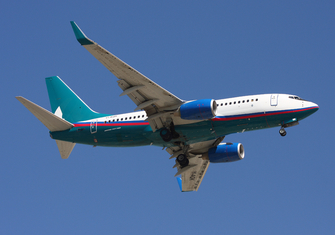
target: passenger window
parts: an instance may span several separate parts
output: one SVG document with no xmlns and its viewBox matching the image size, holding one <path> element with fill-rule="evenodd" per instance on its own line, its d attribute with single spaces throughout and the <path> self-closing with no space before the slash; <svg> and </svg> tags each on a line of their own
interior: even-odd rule
<svg viewBox="0 0 335 235">
<path fill-rule="evenodd" d="M 141 116 L 144 117 L 144 115 Z"/>
<path fill-rule="evenodd" d="M 223 106 L 223 103 L 221 103 L 221 106 Z"/>
<path fill-rule="evenodd" d="M 134 119 L 136 119 L 136 116 L 134 116 Z"/>
<path fill-rule="evenodd" d="M 240 101 L 238 101 L 238 104 L 240 104 Z"/>
<path fill-rule="evenodd" d="M 234 101 L 234 104 L 236 104 L 236 101 Z"/>
<path fill-rule="evenodd" d="M 229 102 L 229 105 L 233 104 L 231 103 L 233 102 Z"/>
<path fill-rule="evenodd" d="M 242 103 L 245 103 L 245 100 L 243 100 Z"/>
<path fill-rule="evenodd" d="M 255 100 L 258 101 L 258 98 Z"/>
<path fill-rule="evenodd" d="M 140 118 L 140 115 L 137 117 Z"/>
<path fill-rule="evenodd" d="M 226 106 L 228 103 L 225 103 Z"/>
<path fill-rule="evenodd" d="M 115 122 L 115 119 L 114 119 L 111 121 Z"/>
<path fill-rule="evenodd" d="M 249 102 L 249 100 L 246 101 Z"/>
<path fill-rule="evenodd" d="M 127 117 L 124 119 L 127 120 Z"/>
<path fill-rule="evenodd" d="M 119 119 L 116 120 L 119 121 Z"/>
<path fill-rule="evenodd" d="M 255 100 L 251 99 L 251 103 L 252 102 Z"/>
<path fill-rule="evenodd" d="M 131 118 L 132 117 L 129 117 L 129 121 Z"/>
</svg>

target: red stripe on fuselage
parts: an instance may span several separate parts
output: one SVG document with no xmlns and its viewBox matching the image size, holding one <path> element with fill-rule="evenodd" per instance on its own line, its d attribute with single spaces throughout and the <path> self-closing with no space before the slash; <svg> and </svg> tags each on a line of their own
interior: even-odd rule
<svg viewBox="0 0 335 235">
<path fill-rule="evenodd" d="M 240 115 L 228 117 L 218 117 L 211 120 L 215 121 L 226 121 L 242 119 L 251 118 L 261 117 L 268 116 L 284 114 L 290 113 L 301 112 L 314 109 L 318 109 L 319 107 L 318 106 L 309 108 L 295 110 L 277 111 L 272 111 L 268 113 L 264 112 L 265 113 L 251 114 Z"/>
</svg>

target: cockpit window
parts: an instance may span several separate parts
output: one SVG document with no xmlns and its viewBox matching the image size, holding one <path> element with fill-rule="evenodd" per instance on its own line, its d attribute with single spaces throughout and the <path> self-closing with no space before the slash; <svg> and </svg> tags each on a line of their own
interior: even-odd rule
<svg viewBox="0 0 335 235">
<path fill-rule="evenodd" d="M 305 101 L 305 100 L 297 96 L 289 96 L 290 99 L 294 99 L 298 100 Z"/>
</svg>

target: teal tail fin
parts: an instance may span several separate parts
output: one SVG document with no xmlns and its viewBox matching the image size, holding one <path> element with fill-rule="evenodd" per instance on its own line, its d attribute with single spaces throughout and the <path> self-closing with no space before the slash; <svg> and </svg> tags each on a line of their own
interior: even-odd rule
<svg viewBox="0 0 335 235">
<path fill-rule="evenodd" d="M 80 121 L 88 120 L 106 116 L 109 114 L 104 114 L 98 113 L 94 111 L 73 92 L 58 76 L 54 76 L 46 78 L 46 83 L 49 96 L 50 104 L 51 104 L 52 112 L 59 117 L 63 118 L 69 122 L 74 123 Z"/>
</svg>

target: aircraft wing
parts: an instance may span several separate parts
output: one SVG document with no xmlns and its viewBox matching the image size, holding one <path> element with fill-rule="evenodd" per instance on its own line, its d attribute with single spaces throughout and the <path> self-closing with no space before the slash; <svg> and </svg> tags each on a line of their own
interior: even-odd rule
<svg viewBox="0 0 335 235">
<path fill-rule="evenodd" d="M 180 154 L 184 154 L 188 156 L 189 161 L 189 165 L 183 168 L 182 169 L 177 160 L 174 168 L 176 167 L 178 171 L 176 174 L 180 189 L 183 192 L 193 191 L 197 191 L 204 177 L 210 162 L 207 157 L 206 159 L 206 154 L 210 148 L 215 147 L 221 143 L 224 137 L 219 137 L 218 139 L 201 142 L 189 145 L 182 149 L 179 147 L 173 147 L 167 148 L 167 152 L 171 154 L 170 159 L 175 158 Z"/>
<path fill-rule="evenodd" d="M 200 158 L 194 158 L 190 159 L 190 165 L 184 168 L 189 168 L 183 173 L 179 176 L 177 178 L 180 189 L 183 192 L 193 191 L 197 191 L 201 183 L 209 165 L 209 160 L 204 160 Z"/>
<path fill-rule="evenodd" d="M 118 84 L 123 91 L 120 96 L 127 95 L 137 106 L 136 111 L 141 109 L 145 110 L 148 116 L 148 120 L 153 130 L 154 131 L 163 127 L 163 122 L 165 122 L 167 117 L 177 109 L 183 102 L 183 101 L 148 78 L 137 71 L 133 68 L 93 41 L 86 37 L 86 36 L 76 24 L 75 22 L 71 21 L 72 28 L 79 43 L 83 46 L 111 72 L 118 78 Z"/>
</svg>

